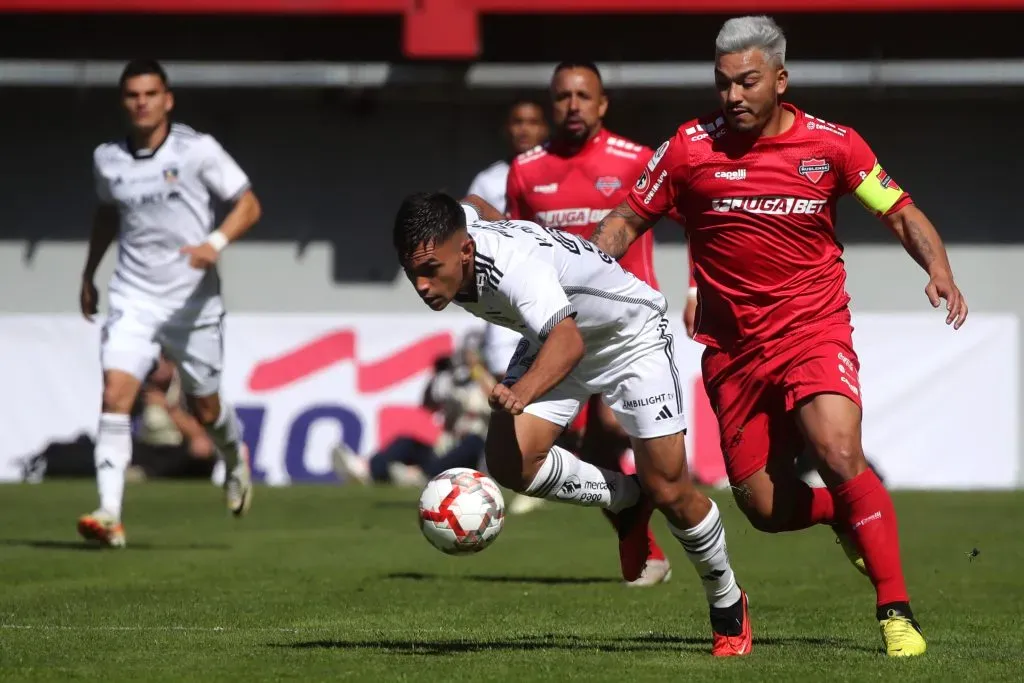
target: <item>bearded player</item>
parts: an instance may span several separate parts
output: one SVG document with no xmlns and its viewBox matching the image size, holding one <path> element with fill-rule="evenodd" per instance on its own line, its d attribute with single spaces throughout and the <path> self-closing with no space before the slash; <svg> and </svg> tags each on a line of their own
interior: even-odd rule
<svg viewBox="0 0 1024 683">
<path fill-rule="evenodd" d="M 506 212 L 510 218 L 531 221 L 588 238 L 602 218 L 628 195 L 630 186 L 654 151 L 610 132 L 602 125 L 609 103 L 598 68 L 590 62 L 562 62 L 556 67 L 551 81 L 552 113 L 554 133 L 550 142 L 519 155 L 513 162 L 508 175 Z M 617 423 L 610 409 L 596 396 L 583 406 L 569 431 L 584 430 L 580 456 L 587 461 L 613 471 L 621 471 L 621 456 L 629 444 L 628 436 Z M 658 289 L 653 266 L 653 234 L 648 232 L 621 258 L 621 266 L 652 287 Z M 649 531 L 644 571 L 640 577 L 627 583 L 632 586 L 651 586 L 667 581 L 671 575 L 671 565 Z M 624 568 L 636 562 L 625 555 L 638 550 L 620 542 L 620 562 Z M 606 510 L 605 514 L 623 538 L 624 530 L 618 517 Z M 517 508 L 521 499 L 516 498 L 509 509 Z"/>
<path fill-rule="evenodd" d="M 837 199 L 851 193 L 893 231 L 930 278 L 924 291 L 933 307 L 946 300 L 946 322 L 958 330 L 968 315 L 967 303 L 955 283 L 944 245 L 931 222 L 884 170 L 864 140 L 851 128 L 828 123 L 780 101 L 786 91 L 785 36 L 768 17 L 744 17 L 726 21 L 716 40 L 715 78 L 722 111 L 686 123 L 659 148 L 626 201 L 599 226 L 592 239 L 609 254 L 620 257 L 661 216 L 675 206 L 685 217 L 699 297 L 695 339 L 707 346 L 702 363 L 705 387 L 719 422 L 722 447 L 736 499 L 755 528 L 769 533 L 796 530 L 819 524 L 833 525 L 848 555 L 870 578 L 877 592 L 876 615 L 888 656 L 923 655 L 927 646 L 911 609 L 900 560 L 896 514 L 889 494 L 865 460 L 861 439 L 861 396 L 840 245 L 834 231 Z M 812 489 L 797 478 L 793 455 L 808 445 L 827 488 Z"/>
</svg>

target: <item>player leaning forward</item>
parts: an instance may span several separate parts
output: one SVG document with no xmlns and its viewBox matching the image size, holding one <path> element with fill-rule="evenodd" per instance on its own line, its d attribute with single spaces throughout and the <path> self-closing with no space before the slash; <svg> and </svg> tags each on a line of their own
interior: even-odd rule
<svg viewBox="0 0 1024 683">
<path fill-rule="evenodd" d="M 117 263 L 109 285 L 109 313 L 102 331 L 101 356 L 103 379 L 102 411 L 95 451 L 100 508 L 79 520 L 79 533 L 113 547 L 126 544 L 121 518 L 125 468 L 130 464 L 132 449 L 129 415 L 143 381 L 153 367 L 161 350 L 177 365 L 190 409 L 207 430 L 226 466 L 225 490 L 228 508 L 237 516 L 247 512 L 252 494 L 247 448 L 241 440 L 241 426 L 233 409 L 219 399 L 224 311 L 216 265 L 220 250 L 246 232 L 260 217 L 260 206 L 243 171 L 214 138 L 168 120 L 174 101 L 163 69 L 156 61 L 138 60 L 127 64 L 120 81 L 121 97 L 131 126 L 127 138 L 97 146 L 93 157 L 98 200 L 81 291 L 81 311 L 89 320 L 98 310 L 94 274 L 109 244 L 118 239 Z M 213 231 L 213 198 L 234 205 L 219 228 Z"/>
<path fill-rule="evenodd" d="M 869 576 L 876 590 L 876 614 L 889 656 L 921 655 L 927 647 L 910 607 L 900 559 L 896 513 L 890 495 L 865 461 L 861 441 L 861 396 L 841 250 L 834 233 L 836 201 L 851 192 L 889 227 L 930 277 L 925 291 L 934 307 L 947 300 L 947 323 L 959 329 L 967 315 L 967 303 L 955 284 L 945 249 L 933 225 L 884 171 L 863 139 L 852 129 L 827 123 L 779 101 L 786 89 L 785 37 L 768 17 L 742 17 L 725 23 L 716 42 L 716 80 L 722 111 L 684 124 L 658 151 L 627 200 L 607 217 L 592 238 L 608 254 L 618 257 L 663 214 L 674 207 L 685 217 L 699 297 L 695 339 L 707 346 L 702 363 L 705 387 L 719 422 L 724 456 L 737 501 L 755 527 L 768 532 L 798 530 L 817 524 L 832 524 L 850 557 Z M 828 488 L 811 489 L 796 476 L 794 455 L 808 445 Z"/>
<path fill-rule="evenodd" d="M 394 246 L 407 276 L 427 306 L 440 312 L 452 301 L 483 320 L 519 331 L 523 336 L 502 383 L 491 392 L 492 415 L 485 448 L 489 472 L 501 484 L 516 491 L 556 501 L 602 507 L 632 520 L 620 532 L 635 538 L 637 569 L 647 560 L 647 525 L 654 507 L 661 509 L 702 580 L 709 602 L 716 657 L 749 654 L 752 636 L 745 595 L 738 586 L 729 562 L 724 531 L 717 506 L 693 486 L 686 469 L 683 408 L 664 296 L 621 268 L 584 238 L 523 221 L 484 221 L 479 217 L 501 218 L 494 208 L 471 197 L 472 207 L 443 194 L 421 194 L 408 197 L 399 210 L 394 223 Z M 627 476 L 586 463 L 553 443 L 589 396 L 600 393 L 632 440 L 638 475 Z"/>
</svg>

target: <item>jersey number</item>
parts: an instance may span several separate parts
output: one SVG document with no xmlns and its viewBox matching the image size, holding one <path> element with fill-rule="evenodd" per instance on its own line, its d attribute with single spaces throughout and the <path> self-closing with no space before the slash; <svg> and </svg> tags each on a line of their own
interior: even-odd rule
<svg viewBox="0 0 1024 683">
<path fill-rule="evenodd" d="M 544 227 L 543 229 L 557 242 L 569 251 L 576 255 L 581 255 L 581 248 L 586 251 L 591 253 L 595 253 L 606 263 L 612 264 L 615 261 L 610 256 L 598 248 L 588 240 L 573 234 L 550 228 Z"/>
</svg>

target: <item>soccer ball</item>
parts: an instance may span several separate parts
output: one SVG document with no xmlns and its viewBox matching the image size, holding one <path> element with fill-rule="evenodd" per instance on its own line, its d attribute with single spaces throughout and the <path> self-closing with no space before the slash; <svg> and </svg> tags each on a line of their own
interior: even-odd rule
<svg viewBox="0 0 1024 683">
<path fill-rule="evenodd" d="M 496 483 L 486 475 L 470 468 L 452 468 L 436 476 L 427 483 L 421 494 L 419 511 L 420 527 L 423 534 L 432 545 L 446 554 L 457 555 L 476 553 L 488 547 L 497 537 L 503 527 L 505 506 L 502 494 Z"/>
</svg>

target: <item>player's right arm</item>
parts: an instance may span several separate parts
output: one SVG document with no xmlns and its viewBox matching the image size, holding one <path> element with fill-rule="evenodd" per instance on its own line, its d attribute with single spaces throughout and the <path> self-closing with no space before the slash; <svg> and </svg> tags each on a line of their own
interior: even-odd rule
<svg viewBox="0 0 1024 683">
<path fill-rule="evenodd" d="M 80 292 L 80 308 L 85 319 L 91 322 L 93 317 L 98 311 L 98 293 L 94 283 L 95 274 L 106 252 L 116 237 L 119 229 L 119 213 L 109 188 L 109 184 L 100 171 L 94 155 L 93 169 L 95 188 L 98 202 L 93 214 L 91 231 L 86 261 L 83 271 Z"/>
<path fill-rule="evenodd" d="M 635 183 L 632 191 L 622 203 L 608 214 L 596 228 L 590 239 L 606 253 L 617 259 L 621 258 L 632 244 L 648 230 L 663 216 L 669 213 L 674 205 L 673 175 L 677 172 L 684 151 L 678 137 L 661 144 Z"/>
<path fill-rule="evenodd" d="M 564 291 L 553 266 L 541 260 L 521 261 L 507 266 L 499 287 L 531 332 L 543 341 L 535 360 L 527 371 L 511 386 L 496 384 L 492 390 L 490 400 L 492 407 L 506 410 L 514 415 L 561 383 L 573 370 L 585 354 L 585 344 L 575 321 L 576 312 Z"/>
</svg>

